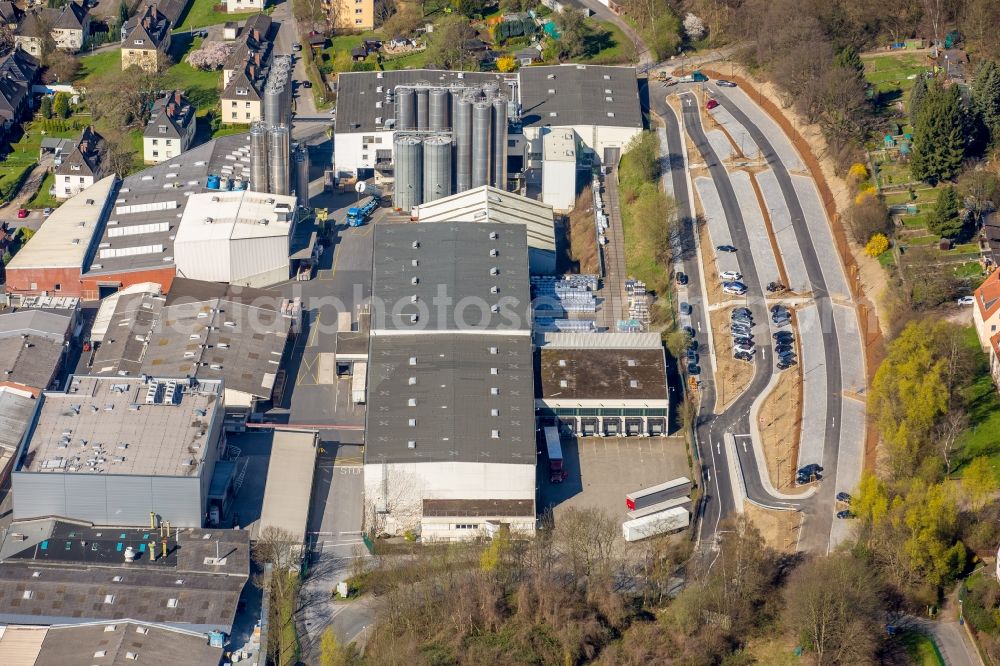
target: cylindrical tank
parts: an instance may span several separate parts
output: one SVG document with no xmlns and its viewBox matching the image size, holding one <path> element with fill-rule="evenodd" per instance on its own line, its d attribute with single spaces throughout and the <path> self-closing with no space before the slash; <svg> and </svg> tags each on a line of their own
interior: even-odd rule
<svg viewBox="0 0 1000 666">
<path fill-rule="evenodd" d="M 426 87 L 416 88 L 416 129 L 425 131 L 428 127 L 429 121 L 428 95 L 429 91 Z"/>
<path fill-rule="evenodd" d="M 463 97 L 458 100 L 454 122 L 454 134 L 456 146 L 455 155 L 455 193 L 462 192 L 471 188 L 472 171 L 472 145 L 473 141 L 472 132 L 473 127 L 472 116 L 473 104 L 470 99 Z"/>
<path fill-rule="evenodd" d="M 251 124 L 250 133 L 250 184 L 249 189 L 260 192 L 269 192 L 268 171 L 269 167 L 267 149 L 268 142 L 265 122 L 258 121 Z"/>
<path fill-rule="evenodd" d="M 498 96 L 493 99 L 492 123 L 491 132 L 493 146 L 491 175 L 493 186 L 506 190 L 507 172 L 507 99 L 502 96 Z"/>
<path fill-rule="evenodd" d="M 490 158 L 491 148 L 490 135 L 492 118 L 491 104 L 484 102 L 477 102 L 473 108 L 471 188 L 474 188 L 489 184 L 491 159 Z"/>
<path fill-rule="evenodd" d="M 409 213 L 412 208 L 422 202 L 423 192 L 423 177 L 422 142 L 419 138 L 411 136 L 397 136 L 394 140 L 395 179 L 393 203 L 394 207 Z"/>
<path fill-rule="evenodd" d="M 287 196 L 290 192 L 290 173 L 291 169 L 289 151 L 290 144 L 289 137 L 289 129 L 285 126 L 279 126 L 269 128 L 269 165 L 270 193 Z"/>
<path fill-rule="evenodd" d="M 485 101 L 491 102 L 499 94 L 499 83 L 495 81 L 487 81 L 482 86 L 483 93 Z"/>
<path fill-rule="evenodd" d="M 405 87 L 398 87 L 396 90 L 396 128 L 402 130 L 411 130 L 416 128 L 416 107 L 415 92 L 413 88 Z"/>
<path fill-rule="evenodd" d="M 433 136 L 425 139 L 423 149 L 424 166 L 423 203 L 451 195 L 451 143 L 447 136 Z"/>
<path fill-rule="evenodd" d="M 296 198 L 297 204 L 301 207 L 310 208 L 309 185 L 309 164 L 308 151 L 304 146 L 295 152 L 295 170 L 296 178 L 295 182 Z"/>
<path fill-rule="evenodd" d="M 429 91 L 429 129 L 433 131 L 444 131 L 450 128 L 449 115 L 450 96 L 448 90 L 443 88 L 434 88 Z"/>
</svg>

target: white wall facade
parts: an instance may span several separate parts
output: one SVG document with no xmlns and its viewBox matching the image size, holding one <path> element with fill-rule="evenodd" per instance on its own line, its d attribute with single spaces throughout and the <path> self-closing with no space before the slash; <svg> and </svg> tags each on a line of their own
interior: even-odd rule
<svg viewBox="0 0 1000 666">
<path fill-rule="evenodd" d="M 375 131 L 371 132 L 347 132 L 335 134 L 334 157 L 334 165 L 337 172 L 356 174 L 358 169 L 365 168 L 374 168 L 376 161 L 376 150 L 393 150 L 392 137 L 393 131 Z M 370 138 L 373 140 L 365 142 L 364 138 Z"/>
<path fill-rule="evenodd" d="M 369 463 L 364 465 L 366 509 L 366 518 L 370 513 L 369 507 L 386 507 L 384 531 L 392 533 L 418 529 L 422 523 L 422 499 L 492 499 L 496 500 L 535 499 L 536 476 L 534 464 L 513 464 L 470 462 L 413 462 L 409 463 Z M 479 535 L 470 533 L 467 538 Z M 383 484 L 388 492 L 383 494 Z"/>
<path fill-rule="evenodd" d="M 461 541 L 488 536 L 485 524 L 490 521 L 507 523 L 512 533 L 519 536 L 530 536 L 534 534 L 537 520 L 533 517 L 514 517 L 498 516 L 480 516 L 472 517 L 450 516 L 446 517 L 424 516 L 421 522 L 421 538 L 422 542 L 443 541 Z"/>
<path fill-rule="evenodd" d="M 229 246 L 230 242 L 228 236 L 210 239 L 204 238 L 187 241 L 179 239 L 175 241 L 174 258 L 178 276 L 213 282 L 228 282 L 232 273 Z"/>
<path fill-rule="evenodd" d="M 70 173 L 60 174 L 55 176 L 55 195 L 57 199 L 67 199 L 75 195 L 94 184 L 94 177 L 75 172 Z"/>
<path fill-rule="evenodd" d="M 231 240 L 229 245 L 231 272 L 228 280 L 231 284 L 254 287 L 265 287 L 288 279 L 290 271 L 289 250 L 289 240 L 287 236 L 274 236 Z"/>
<path fill-rule="evenodd" d="M 568 212 L 574 208 L 576 195 L 576 162 L 572 160 L 544 160 L 542 166 L 542 201 L 551 206 L 555 212 Z"/>
<path fill-rule="evenodd" d="M 166 160 L 171 159 L 181 154 L 186 148 L 183 141 L 175 138 L 157 137 L 144 137 L 143 142 L 143 154 L 144 162 L 148 164 L 156 164 Z"/>
<path fill-rule="evenodd" d="M 596 153 L 599 158 L 603 160 L 605 148 L 619 148 L 623 154 L 626 147 L 633 138 L 641 133 L 641 128 L 606 126 L 553 126 L 552 128 L 534 127 L 525 127 L 524 136 L 528 143 L 526 157 L 530 166 L 538 166 L 541 162 L 543 149 L 542 142 L 543 131 L 560 129 L 573 130 L 579 139 L 578 149 L 580 155 L 591 153 Z"/>
</svg>

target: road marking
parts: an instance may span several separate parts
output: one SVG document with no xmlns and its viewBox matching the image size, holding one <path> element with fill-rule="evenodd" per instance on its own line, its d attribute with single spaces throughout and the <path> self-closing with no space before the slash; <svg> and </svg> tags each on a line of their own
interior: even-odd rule
<svg viewBox="0 0 1000 666">
<path fill-rule="evenodd" d="M 721 450 L 720 445 L 717 441 L 716 444 L 716 450 L 719 455 L 721 455 Z"/>
<path fill-rule="evenodd" d="M 831 419 L 831 426 L 834 427 L 836 426 L 836 416 L 832 416 Z"/>
<path fill-rule="evenodd" d="M 360 529 L 356 531 L 340 531 L 339 534 L 342 535 L 359 536 L 363 533 Z"/>
<path fill-rule="evenodd" d="M 706 470 L 707 478 L 707 482 L 710 483 L 711 483 L 711 468 L 707 468 Z"/>
<path fill-rule="evenodd" d="M 745 440 L 742 442 L 743 446 L 744 453 L 747 453 L 747 445 Z"/>
</svg>

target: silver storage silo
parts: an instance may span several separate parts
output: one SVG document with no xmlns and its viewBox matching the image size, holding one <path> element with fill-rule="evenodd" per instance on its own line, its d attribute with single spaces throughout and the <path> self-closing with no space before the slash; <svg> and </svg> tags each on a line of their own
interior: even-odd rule
<svg viewBox="0 0 1000 666">
<path fill-rule="evenodd" d="M 269 192 L 268 171 L 269 172 L 267 127 L 263 121 L 257 121 L 251 124 L 250 133 L 250 189 L 260 192 Z"/>
<path fill-rule="evenodd" d="M 499 93 L 499 83 L 495 81 L 487 81 L 482 86 L 483 93 L 485 101 L 491 102 Z"/>
<path fill-rule="evenodd" d="M 447 136 L 433 136 L 425 139 L 423 147 L 424 171 L 423 203 L 425 203 L 451 195 L 451 142 Z"/>
<path fill-rule="evenodd" d="M 450 128 L 449 114 L 450 98 L 449 91 L 444 88 L 434 88 L 429 91 L 429 129 L 433 131 L 444 131 Z"/>
<path fill-rule="evenodd" d="M 289 129 L 285 126 L 269 127 L 269 163 L 270 193 L 287 196 L 290 192 L 290 169 L 291 169 L 289 152 L 290 146 L 290 136 Z"/>
<path fill-rule="evenodd" d="M 396 92 L 396 128 L 400 130 L 411 130 L 416 128 L 416 107 L 415 92 L 413 88 L 405 87 L 397 87 Z"/>
<path fill-rule="evenodd" d="M 393 201 L 393 207 L 409 213 L 413 207 L 421 203 L 423 194 L 423 176 L 422 141 L 417 137 L 403 135 L 394 137 L 394 167 L 395 177 Z"/>
<path fill-rule="evenodd" d="M 472 119 L 473 103 L 468 97 L 461 97 L 457 104 L 457 109 L 454 121 L 454 134 L 456 147 L 454 168 L 456 176 L 455 181 L 455 193 L 462 192 L 471 188 L 472 176 L 472 165 L 473 123 Z"/>
<path fill-rule="evenodd" d="M 491 147 L 490 134 L 492 110 L 491 104 L 484 102 L 477 102 L 473 108 L 473 139 L 472 152 L 471 187 L 476 188 L 489 183 L 490 171 L 490 159 Z"/>
<path fill-rule="evenodd" d="M 493 99 L 492 126 L 491 130 L 493 148 L 491 173 L 493 186 L 502 189 L 506 190 L 507 172 L 507 101 L 505 97 L 499 96 Z"/>
<path fill-rule="evenodd" d="M 428 104 L 428 88 L 424 87 L 416 88 L 416 129 L 421 130 L 427 130 L 429 121 L 428 117 L 429 113 Z"/>
<path fill-rule="evenodd" d="M 309 185 L 309 163 L 308 150 L 305 146 L 301 146 L 295 153 L 295 187 L 297 204 L 302 207 L 310 208 Z"/>
</svg>

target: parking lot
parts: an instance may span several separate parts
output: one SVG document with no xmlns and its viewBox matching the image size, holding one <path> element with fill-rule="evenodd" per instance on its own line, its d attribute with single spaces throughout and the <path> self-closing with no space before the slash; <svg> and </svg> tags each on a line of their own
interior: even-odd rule
<svg viewBox="0 0 1000 666">
<path fill-rule="evenodd" d="M 568 475 L 562 484 L 552 484 L 549 480 L 547 458 L 539 456 L 539 512 L 551 506 L 556 521 L 570 508 L 603 510 L 622 520 L 626 520 L 625 495 L 630 492 L 655 485 L 680 477 L 690 477 L 687 452 L 683 437 L 585 437 L 571 439 L 563 438 L 562 445 L 565 469 Z"/>
</svg>

